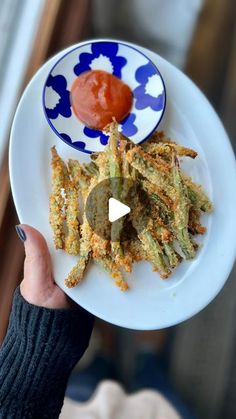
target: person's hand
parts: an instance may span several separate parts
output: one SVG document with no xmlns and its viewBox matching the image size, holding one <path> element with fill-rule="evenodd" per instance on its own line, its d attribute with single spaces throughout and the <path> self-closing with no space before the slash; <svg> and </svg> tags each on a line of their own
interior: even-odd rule
<svg viewBox="0 0 236 419">
<path fill-rule="evenodd" d="M 59 287 L 55 283 L 52 275 L 50 255 L 48 249 L 47 244 L 43 236 L 35 229 L 27 225 L 20 225 L 16 227 L 17 234 L 24 243 L 25 248 L 24 277 L 20 285 L 20 290 L 22 295 L 29 303 L 43 307 L 56 309 L 61 308 L 70 308 L 73 304 L 72 302 Z"/>
</svg>

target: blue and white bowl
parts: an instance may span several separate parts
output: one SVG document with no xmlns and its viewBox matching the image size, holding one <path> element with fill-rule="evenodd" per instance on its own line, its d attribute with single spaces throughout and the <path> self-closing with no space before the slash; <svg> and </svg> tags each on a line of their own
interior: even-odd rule
<svg viewBox="0 0 236 419">
<path fill-rule="evenodd" d="M 132 140 L 136 144 L 143 142 L 156 129 L 162 118 L 165 109 L 166 99 L 165 87 L 162 76 L 156 66 L 142 53 L 135 48 L 122 42 L 108 41 L 98 41 L 94 40 L 84 44 L 79 44 L 60 58 L 50 71 L 43 90 L 43 106 L 46 118 L 53 131 L 67 144 L 81 151 L 88 153 L 102 150 L 108 140 L 108 135 L 104 132 L 86 127 L 73 112 L 70 96 L 70 89 L 75 79 L 82 73 L 89 70 L 103 70 L 113 74 L 129 86 L 133 94 L 133 103 L 129 114 L 119 125 L 119 131 Z"/>
</svg>

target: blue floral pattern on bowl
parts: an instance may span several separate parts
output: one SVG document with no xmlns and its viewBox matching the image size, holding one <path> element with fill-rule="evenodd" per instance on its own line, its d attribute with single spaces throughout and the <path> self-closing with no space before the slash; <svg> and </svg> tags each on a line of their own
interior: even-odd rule
<svg viewBox="0 0 236 419">
<path fill-rule="evenodd" d="M 133 104 L 130 112 L 126 118 L 119 123 L 119 130 L 135 143 L 141 143 L 151 134 L 160 122 L 164 112 L 166 99 L 164 82 L 160 73 L 156 67 L 146 56 L 131 45 L 122 42 L 108 41 L 92 41 L 88 43 L 80 44 L 61 57 L 51 70 L 46 80 L 43 92 L 43 106 L 46 118 L 53 131 L 68 145 L 87 153 L 101 151 L 108 141 L 107 133 L 87 127 L 77 118 L 72 109 L 70 97 L 70 89 L 77 76 L 86 71 L 100 69 L 111 73 L 129 85 L 133 93 Z"/>
<path fill-rule="evenodd" d="M 74 73 L 78 76 L 83 72 L 91 70 L 91 65 L 94 59 L 98 59 L 101 55 L 109 59 L 112 67 L 112 74 L 119 78 L 122 78 L 121 73 L 121 69 L 125 66 L 127 62 L 127 58 L 118 55 L 118 44 L 110 42 L 100 42 L 92 44 L 91 49 L 91 53 L 81 53 L 79 56 L 79 63 L 75 65 L 74 69 Z"/>
<path fill-rule="evenodd" d="M 147 64 L 137 69 L 135 76 L 136 80 L 141 84 L 134 89 L 133 93 L 136 100 L 135 105 L 136 109 L 144 109 L 148 107 L 155 111 L 160 111 L 163 109 L 165 101 L 165 94 L 164 90 L 157 96 L 150 94 L 146 92 L 146 87 L 151 77 L 155 77 L 157 82 L 158 77 L 161 84 L 161 77 L 159 72 L 154 67 L 151 63 L 147 63 Z"/>
<path fill-rule="evenodd" d="M 45 110 L 47 115 L 49 119 L 56 119 L 60 113 L 63 117 L 68 118 L 72 115 L 70 99 L 70 93 L 68 89 L 67 91 L 67 82 L 65 77 L 61 75 L 54 76 L 50 75 L 49 76 L 46 83 L 46 87 L 51 87 L 60 97 L 59 101 L 58 102 L 53 109 L 49 109 L 45 107 Z"/>
</svg>

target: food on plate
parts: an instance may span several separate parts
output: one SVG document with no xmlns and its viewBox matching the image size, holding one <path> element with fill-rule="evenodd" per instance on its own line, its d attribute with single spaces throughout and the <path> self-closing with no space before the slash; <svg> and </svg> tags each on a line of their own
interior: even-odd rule
<svg viewBox="0 0 236 419">
<path fill-rule="evenodd" d="M 87 126 L 92 128 L 101 130 L 111 122 L 114 116 L 118 122 L 124 119 L 128 114 L 131 108 L 133 99 L 132 92 L 129 86 L 117 77 L 103 70 L 92 70 L 84 72 L 75 79 L 71 89 L 71 99 L 73 111 L 80 121 L 81 121 Z"/>
<path fill-rule="evenodd" d="M 73 255 L 78 255 L 78 261 L 65 280 L 65 284 L 70 288 L 80 283 L 90 260 L 95 260 L 114 280 L 116 285 L 123 291 L 129 288 L 122 272 L 131 272 L 134 262 L 149 261 L 163 279 L 167 279 L 183 259 L 193 259 L 199 246 L 192 236 L 205 233 L 206 229 L 200 222 L 202 212 L 209 213 L 213 210 L 213 206 L 204 191 L 180 167 L 179 156 L 184 157 L 196 158 L 197 152 L 171 141 L 163 132 L 156 132 L 141 146 L 133 144 L 129 139 L 118 132 L 118 125 L 114 120 L 107 128 L 110 134 L 108 144 L 103 151 L 92 154 L 90 163 L 82 164 L 76 160 L 69 160 L 66 164 L 58 155 L 54 146 L 52 150 L 52 191 L 50 197 L 50 222 L 53 232 L 55 247 Z M 130 192 L 126 183 L 122 183 L 122 178 L 129 179 L 135 182 L 134 206 L 129 214 L 112 223 L 104 215 L 109 195 L 125 203 Z M 115 177 L 116 182 L 109 181 L 100 193 L 96 193 L 93 202 L 95 209 L 93 222 L 96 228 L 92 229 L 87 218 L 86 211 L 81 212 L 85 206 L 90 193 L 98 183 Z M 141 193 L 147 193 L 150 198 L 148 208 L 138 199 Z"/>
</svg>

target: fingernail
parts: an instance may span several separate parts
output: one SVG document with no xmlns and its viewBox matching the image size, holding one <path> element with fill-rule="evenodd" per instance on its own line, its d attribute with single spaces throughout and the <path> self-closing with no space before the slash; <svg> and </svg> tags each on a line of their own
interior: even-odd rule
<svg viewBox="0 0 236 419">
<path fill-rule="evenodd" d="M 19 226 L 17 226 L 19 225 L 15 226 L 16 232 L 18 236 L 22 242 L 26 241 L 27 238 L 25 233 L 23 229 Z"/>
</svg>

